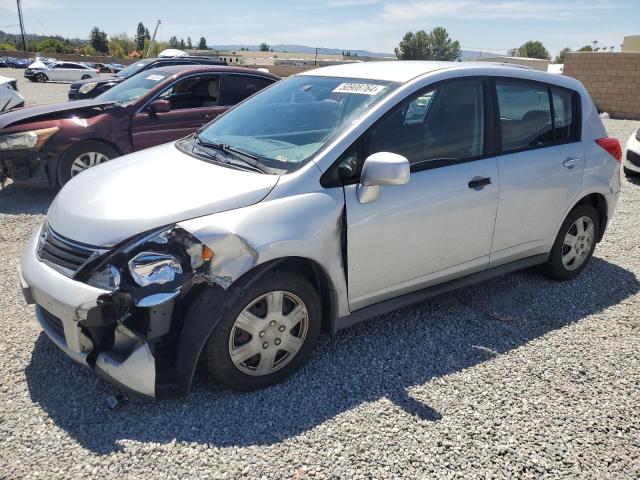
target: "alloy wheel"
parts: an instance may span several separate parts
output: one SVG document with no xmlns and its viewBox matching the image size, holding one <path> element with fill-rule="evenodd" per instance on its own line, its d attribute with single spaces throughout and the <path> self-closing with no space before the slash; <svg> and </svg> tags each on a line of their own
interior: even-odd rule
<svg viewBox="0 0 640 480">
<path fill-rule="evenodd" d="M 237 317 L 230 332 L 229 341 L 229 354 L 232 361 L 237 368 L 244 373 L 256 376 L 264 376 L 279 370 L 291 361 L 300 350 L 304 343 L 309 328 L 309 318 L 307 308 L 302 300 L 292 293 L 283 291 L 272 291 L 257 298 L 248 304 Z"/>
<path fill-rule="evenodd" d="M 103 154 L 98 152 L 85 152 L 77 157 L 73 162 L 71 166 L 71 178 L 82 172 L 101 163 L 103 163 L 109 160 L 109 158 Z"/>
<path fill-rule="evenodd" d="M 575 270 L 582 266 L 588 257 L 595 238 L 595 227 L 591 218 L 586 216 L 582 216 L 575 221 L 568 230 L 563 241 L 562 252 L 562 264 L 568 270 Z"/>
</svg>

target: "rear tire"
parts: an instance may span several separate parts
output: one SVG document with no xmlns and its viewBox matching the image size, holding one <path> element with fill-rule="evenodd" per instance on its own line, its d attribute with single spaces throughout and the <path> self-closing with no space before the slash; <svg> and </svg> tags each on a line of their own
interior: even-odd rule
<svg viewBox="0 0 640 480">
<path fill-rule="evenodd" d="M 578 276 L 587 265 L 592 257 L 600 231 L 600 225 L 598 213 L 593 206 L 586 204 L 579 204 L 568 215 L 562 225 L 555 241 L 546 265 L 546 272 L 549 277 L 562 281 L 570 280 Z"/>
<path fill-rule="evenodd" d="M 266 387 L 281 381 L 298 370 L 308 358 L 320 334 L 321 322 L 321 305 L 317 292 L 306 278 L 298 274 L 286 272 L 272 272 L 264 275 L 245 289 L 233 291 L 234 287 L 224 293 L 230 300 L 222 306 L 215 293 L 208 289 L 203 291 L 189 309 L 184 325 L 189 325 L 195 317 L 215 318 L 222 311 L 220 320 L 207 341 L 204 357 L 210 374 L 218 381 L 236 390 L 249 391 Z"/>
<path fill-rule="evenodd" d="M 106 144 L 95 141 L 85 141 L 76 146 L 71 148 L 65 152 L 60 161 L 58 167 L 58 182 L 59 186 L 63 186 L 74 176 L 100 163 L 103 163 L 119 156 L 118 152 L 113 148 Z"/>
</svg>

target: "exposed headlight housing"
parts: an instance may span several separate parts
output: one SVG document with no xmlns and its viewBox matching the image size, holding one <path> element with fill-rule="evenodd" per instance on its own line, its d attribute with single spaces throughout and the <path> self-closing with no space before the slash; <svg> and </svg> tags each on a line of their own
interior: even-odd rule
<svg viewBox="0 0 640 480">
<path fill-rule="evenodd" d="M 34 149 L 38 150 L 60 129 L 57 127 L 43 129 L 0 135 L 0 150 L 17 150 Z"/>
<path fill-rule="evenodd" d="M 143 251 L 130 260 L 128 264 L 131 275 L 134 280 L 139 286 L 144 287 L 153 284 L 163 284 L 171 282 L 176 278 L 176 275 L 184 273 L 179 260 L 171 254 L 165 253 L 151 252 Z"/>
<path fill-rule="evenodd" d="M 79 93 L 84 94 L 86 94 L 93 90 L 97 87 L 98 83 L 96 82 L 88 82 L 90 83 L 83 84 L 79 89 Z"/>
<path fill-rule="evenodd" d="M 113 265 L 107 265 L 98 271 L 93 273 L 87 282 L 89 285 L 106 290 L 113 291 L 117 290 L 120 286 L 121 278 L 121 274 L 119 269 Z"/>
</svg>

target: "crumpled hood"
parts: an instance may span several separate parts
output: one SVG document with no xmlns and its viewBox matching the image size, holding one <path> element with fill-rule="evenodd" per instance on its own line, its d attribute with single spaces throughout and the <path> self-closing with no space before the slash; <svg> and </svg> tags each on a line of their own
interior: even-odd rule
<svg viewBox="0 0 640 480">
<path fill-rule="evenodd" d="M 64 186 L 52 203 L 47 214 L 47 221 L 53 230 L 69 239 L 95 246 L 111 246 L 142 232 L 180 221 L 255 204 L 267 196 L 279 180 L 279 176 L 238 170 L 210 163 L 183 153 L 170 143 L 121 157 L 93 168 L 77 176 Z"/>
<path fill-rule="evenodd" d="M 35 106 L 8 111 L 0 115 L 0 129 L 6 128 L 21 124 L 37 121 L 60 118 L 69 118 L 75 114 L 87 109 L 100 108 L 113 104 L 112 100 L 108 102 L 93 100 L 79 100 L 77 101 L 54 104 Z"/>
</svg>

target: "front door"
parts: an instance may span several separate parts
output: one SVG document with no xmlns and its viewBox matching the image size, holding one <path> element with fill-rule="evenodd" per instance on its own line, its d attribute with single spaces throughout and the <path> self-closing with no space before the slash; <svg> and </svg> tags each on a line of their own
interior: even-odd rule
<svg viewBox="0 0 640 480">
<path fill-rule="evenodd" d="M 454 81 L 423 91 L 404 102 L 387 115 L 364 136 L 363 157 L 381 151 L 389 151 L 408 157 L 412 172 L 408 185 L 380 187 L 380 196 L 376 201 L 366 204 L 359 203 L 355 184 L 345 186 L 347 229 L 347 250 L 349 302 L 352 311 L 380 301 L 488 268 L 499 193 L 497 159 L 485 156 L 485 127 L 484 86 L 481 80 Z"/>
<path fill-rule="evenodd" d="M 225 111 L 228 107 L 219 105 L 219 77 L 215 75 L 198 75 L 181 79 L 176 82 L 159 94 L 155 99 L 162 99 L 170 101 L 171 107 L 170 112 L 156 113 L 149 112 L 148 107 L 142 109 L 133 116 L 131 127 L 133 149 L 138 150 L 169 142 L 174 141 L 190 134 Z"/>
<path fill-rule="evenodd" d="M 496 88 L 500 117 L 503 154 L 498 157 L 501 190 L 494 239 L 491 256 L 491 265 L 495 266 L 526 257 L 549 252 L 568 208 L 581 190 L 585 154 L 576 122 L 577 94 L 569 90 L 544 84 L 513 79 L 496 79 Z"/>
</svg>

